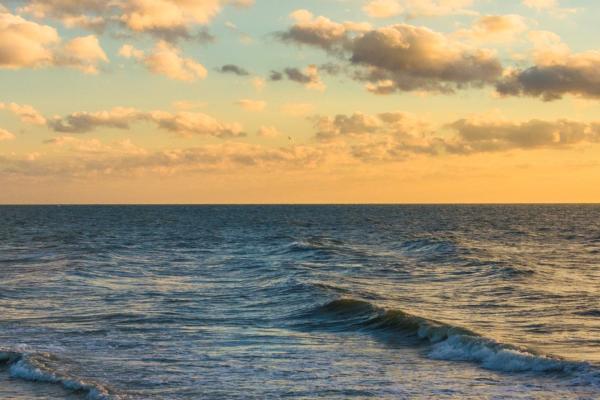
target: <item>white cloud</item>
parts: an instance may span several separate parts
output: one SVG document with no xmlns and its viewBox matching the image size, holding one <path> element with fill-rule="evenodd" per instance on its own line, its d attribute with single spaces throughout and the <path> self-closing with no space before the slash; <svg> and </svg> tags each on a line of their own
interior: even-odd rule
<svg viewBox="0 0 600 400">
<path fill-rule="evenodd" d="M 171 79 L 192 82 L 198 80 L 205 79 L 208 73 L 205 67 L 195 60 L 188 58 L 182 57 L 179 50 L 171 44 L 165 41 L 158 41 L 153 50 L 148 54 L 128 44 L 122 46 L 119 52 L 120 55 L 126 58 L 131 58 L 143 64 L 147 69 L 153 73 L 163 75 Z"/>
<path fill-rule="evenodd" d="M 109 61 L 102 49 L 97 38 L 92 35 L 75 38 L 65 44 L 61 44 L 61 39 L 55 29 L 49 26 L 36 23 L 6 12 L 0 12 L 0 68 L 14 69 L 27 68 L 40 68 L 54 66 L 65 66 L 79 69 L 87 73 L 96 73 L 100 63 Z"/>
<path fill-rule="evenodd" d="M 0 103 L 0 110 L 7 110 L 18 116 L 21 121 L 29 124 L 38 125 L 44 125 L 46 122 L 46 118 L 30 105 L 22 105 L 14 103 Z"/>
</svg>

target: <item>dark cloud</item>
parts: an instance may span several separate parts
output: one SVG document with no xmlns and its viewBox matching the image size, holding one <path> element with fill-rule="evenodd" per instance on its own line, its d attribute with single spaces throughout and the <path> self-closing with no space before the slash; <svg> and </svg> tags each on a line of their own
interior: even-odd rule
<svg viewBox="0 0 600 400">
<path fill-rule="evenodd" d="M 284 71 L 288 79 L 292 81 L 304 84 L 309 83 L 312 81 L 312 77 L 307 74 L 304 73 L 300 70 L 296 68 L 286 68 Z"/>
<path fill-rule="evenodd" d="M 323 90 L 325 89 L 325 85 L 323 84 L 319 75 L 319 68 L 315 65 L 310 65 L 303 70 L 297 68 L 289 67 L 284 69 L 283 72 L 276 71 L 272 71 L 269 77 L 269 80 L 275 82 L 286 79 L 293 82 L 299 83 L 310 89 Z"/>
<path fill-rule="evenodd" d="M 501 95 L 541 97 L 544 101 L 557 100 L 568 94 L 585 97 L 596 98 L 600 97 L 600 58 L 596 57 L 596 60 L 572 65 L 559 65 L 535 66 L 527 69 L 514 71 L 497 83 L 496 88 Z"/>
<path fill-rule="evenodd" d="M 241 137 L 245 136 L 240 124 L 222 122 L 204 113 L 192 112 L 181 112 L 173 113 L 162 111 L 143 112 L 134 109 L 116 108 L 112 110 L 96 112 L 78 112 L 61 118 L 59 117 L 48 121 L 48 126 L 56 132 L 65 133 L 88 133 L 99 128 L 130 129 L 131 124 L 141 121 L 153 122 L 158 128 L 184 136 L 194 135 L 213 136 L 225 139 L 235 137 Z"/>
<path fill-rule="evenodd" d="M 305 17 L 279 36 L 282 40 L 321 48 L 349 62 L 345 65 L 355 67 L 351 77 L 356 80 L 366 82 L 368 90 L 380 94 L 387 94 L 399 91 L 424 90 L 443 92 L 451 92 L 459 88 L 492 84 L 502 75 L 503 69 L 499 60 L 491 50 L 469 47 L 442 34 L 423 27 L 418 27 L 406 24 L 399 24 L 381 28 L 357 32 L 347 29 L 346 25 L 336 23 L 322 17 L 310 19 Z"/>
<path fill-rule="evenodd" d="M 318 47 L 329 52 L 338 53 L 343 46 L 349 41 L 349 32 L 343 24 L 336 23 L 324 17 L 318 17 L 311 20 L 300 21 L 295 24 L 286 31 L 277 33 L 276 36 L 281 40 L 286 42 L 306 45 Z"/>
<path fill-rule="evenodd" d="M 269 78 L 270 81 L 280 81 L 284 79 L 284 77 L 283 73 L 276 71 L 271 71 Z"/>
<path fill-rule="evenodd" d="M 217 69 L 219 71 L 217 72 L 233 74 L 240 76 L 247 76 L 251 74 L 245 69 L 236 65 L 231 64 L 227 64 Z"/>
</svg>

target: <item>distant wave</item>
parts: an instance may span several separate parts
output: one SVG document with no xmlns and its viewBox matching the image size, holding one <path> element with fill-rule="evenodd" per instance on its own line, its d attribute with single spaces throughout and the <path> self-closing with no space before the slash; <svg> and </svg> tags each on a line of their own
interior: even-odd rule
<svg viewBox="0 0 600 400">
<path fill-rule="evenodd" d="M 41 353 L 25 353 L 0 350 L 0 364 L 8 365 L 9 369 L 9 373 L 11 377 L 34 382 L 41 382 L 57 384 L 70 391 L 84 393 L 88 399 L 95 400 L 121 400 L 126 398 L 121 395 L 117 394 L 104 385 L 94 382 L 81 379 L 55 370 L 51 367 L 53 356 L 49 354 Z"/>
<path fill-rule="evenodd" d="M 428 238 L 423 238 L 421 239 L 417 239 L 405 241 L 401 246 L 402 250 L 408 253 L 423 255 L 430 255 L 432 256 L 437 255 L 452 254 L 457 251 L 456 245 L 453 242 L 444 240 L 436 240 Z"/>
<path fill-rule="evenodd" d="M 334 330 L 352 330 L 401 335 L 423 341 L 429 345 L 428 358 L 439 360 L 473 362 L 486 369 L 504 372 L 551 372 L 575 375 L 577 383 L 600 385 L 600 371 L 595 370 L 589 363 L 569 361 L 553 356 L 537 354 L 533 351 L 525 348 L 498 342 L 467 329 L 410 314 L 400 310 L 387 310 L 363 301 L 351 299 L 338 299 L 312 310 L 310 314 L 314 322 L 313 327 Z"/>
</svg>

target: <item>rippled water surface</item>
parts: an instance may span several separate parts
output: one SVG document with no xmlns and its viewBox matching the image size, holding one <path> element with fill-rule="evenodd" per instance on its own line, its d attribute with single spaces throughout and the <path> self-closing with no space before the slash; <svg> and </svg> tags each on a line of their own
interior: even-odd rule
<svg viewBox="0 0 600 400">
<path fill-rule="evenodd" d="M 319 206 L 205 207 L 0 207 L 0 398 L 15 399 L 317 399 L 439 399 L 528 399 L 600 399 L 600 206 Z"/>
</svg>

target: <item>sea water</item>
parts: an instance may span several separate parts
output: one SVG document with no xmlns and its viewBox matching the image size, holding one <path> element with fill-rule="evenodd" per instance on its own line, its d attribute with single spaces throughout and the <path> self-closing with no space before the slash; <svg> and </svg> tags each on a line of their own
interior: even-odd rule
<svg viewBox="0 0 600 400">
<path fill-rule="evenodd" d="M 0 398 L 17 399 L 527 399 L 600 399 L 600 207 L 596 206 L 148 206 L 0 207 Z"/>
</svg>

